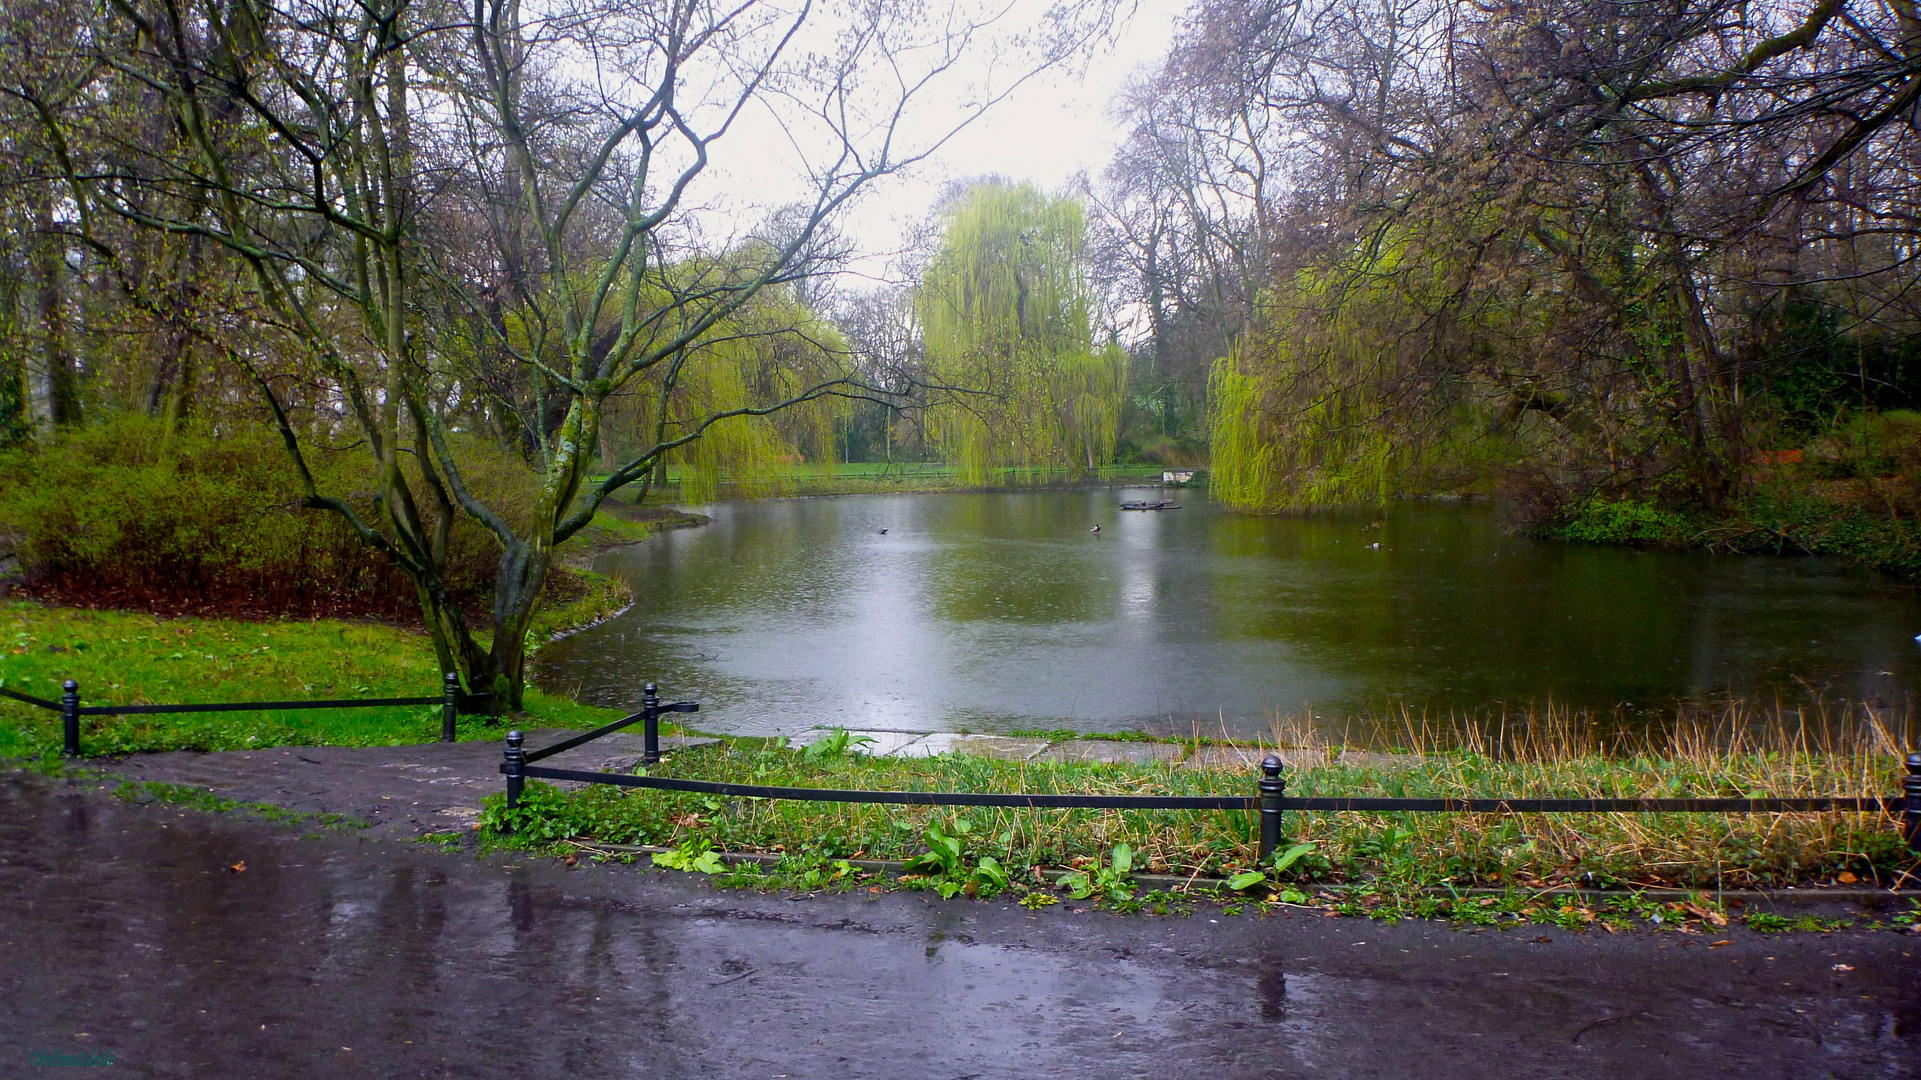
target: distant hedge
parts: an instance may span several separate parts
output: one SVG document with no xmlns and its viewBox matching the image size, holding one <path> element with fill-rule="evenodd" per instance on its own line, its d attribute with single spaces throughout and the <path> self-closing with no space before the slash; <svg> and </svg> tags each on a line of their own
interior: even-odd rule
<svg viewBox="0 0 1921 1080">
<path fill-rule="evenodd" d="M 315 616 L 366 615 L 407 621 L 419 617 L 412 581 L 385 558 L 359 540 L 338 513 L 300 507 L 297 478 L 277 434 L 260 426 L 236 426 L 170 433 L 158 421 L 128 417 L 64 432 L 54 442 L 0 451 L 0 533 L 11 534 L 33 594 L 68 603 L 190 613 Z M 499 549 L 490 535 L 459 515 L 450 532 L 448 586 L 477 613 L 485 613 Z M 462 446 L 463 474 L 482 499 L 510 511 L 531 506 L 535 480 L 523 464 L 489 447 Z M 363 449 L 315 453 L 309 461 L 324 492 L 347 497 L 368 520 L 376 520 L 370 459 Z"/>
</svg>

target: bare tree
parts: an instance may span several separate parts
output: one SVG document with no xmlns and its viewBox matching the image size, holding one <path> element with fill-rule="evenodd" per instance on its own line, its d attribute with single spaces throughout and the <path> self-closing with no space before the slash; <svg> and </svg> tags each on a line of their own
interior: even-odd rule
<svg viewBox="0 0 1921 1080">
<path fill-rule="evenodd" d="M 557 548 L 583 528 L 610 494 L 651 477 L 655 461 L 728 423 L 831 397 L 880 393 L 817 350 L 808 364 L 760 363 L 761 381 L 736 378 L 725 395 L 707 371 L 739 342 L 767 336 L 754 305 L 808 276 L 829 220 L 865 186 L 919 160 L 1036 71 L 1080 45 L 1106 12 L 1054 12 L 1018 69 L 963 93 L 964 64 L 980 48 L 1012 48 L 993 16 L 859 2 L 828 12 L 808 2 L 715 4 L 696 0 L 475 0 L 471 7 L 417 0 L 111 0 L 89 33 L 97 84 L 45 114 L 76 196 L 91 212 L 214 243 L 244 262 L 263 321 L 306 355 L 320 425 L 297 421 L 283 376 L 244 352 L 233 355 L 274 417 L 312 507 L 336 513 L 411 576 L 443 665 L 518 709 L 525 676 L 525 637 Z M 747 123 L 790 142 L 810 194 L 765 235 L 711 243 L 714 154 Z M 538 464 L 539 484 L 527 508 L 489 505 L 462 471 L 460 425 L 477 423 L 517 436 Z M 460 515 L 491 531 L 501 546 L 488 645 L 443 582 L 448 531 Z M 179 135 L 175 152 L 75 153 L 112 139 L 89 102 L 138 92 L 159 97 Z M 609 400 L 641 386 L 656 399 L 651 436 L 602 480 L 588 482 Z M 317 439 L 360 439 L 377 475 L 371 517 L 344 493 L 320 490 L 306 461 Z M 198 193 L 208 212 L 194 217 L 156 209 L 147 191 Z M 938 127 L 915 139 L 910 122 L 940 101 Z"/>
</svg>

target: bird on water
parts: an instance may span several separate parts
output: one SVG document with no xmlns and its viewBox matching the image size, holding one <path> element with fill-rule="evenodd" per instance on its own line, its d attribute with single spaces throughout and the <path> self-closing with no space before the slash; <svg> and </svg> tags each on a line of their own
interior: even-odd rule
<svg viewBox="0 0 1921 1080">
<path fill-rule="evenodd" d="M 1090 530 L 1091 533 L 1098 533 L 1101 531 L 1101 527 L 1099 524 L 1095 524 Z"/>
<path fill-rule="evenodd" d="M 885 528 L 881 528 L 877 531 L 879 535 L 886 535 L 889 529 Z"/>
</svg>

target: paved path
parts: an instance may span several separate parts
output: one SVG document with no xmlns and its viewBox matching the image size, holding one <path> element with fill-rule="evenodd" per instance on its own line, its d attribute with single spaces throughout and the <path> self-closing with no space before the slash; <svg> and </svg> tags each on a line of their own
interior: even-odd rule
<svg viewBox="0 0 1921 1080">
<path fill-rule="evenodd" d="M 173 1078 L 498 1077 L 1018 1080 L 1033 1078 L 1609 1078 L 1915 1078 L 1921 1057 L 1921 937 L 1887 932 L 1784 936 L 1464 931 L 1439 923 L 1386 924 L 1305 916 L 1114 917 L 1068 904 L 1040 911 L 911 893 L 794 898 L 713 891 L 689 874 L 455 854 L 342 829 L 316 835 L 247 817 L 123 803 L 89 787 L 0 773 L 0 1076 L 33 1076 L 48 1054 L 113 1056 L 112 1076 Z M 261 762 L 260 777 L 310 775 L 301 798 L 327 789 L 309 774 Z M 392 800 L 452 786 L 402 779 Z"/>
<path fill-rule="evenodd" d="M 287 747 L 215 753 L 185 752 L 134 755 L 95 762 L 107 770 L 133 779 L 200 787 L 242 802 L 265 802 L 304 812 L 344 814 L 370 823 L 377 835 L 415 835 L 465 827 L 478 816 L 481 797 L 504 789 L 498 770 L 504 743 L 489 741 L 383 747 Z M 1190 747 L 1168 743 L 875 731 L 862 733 L 875 740 L 859 749 L 877 756 L 921 757 L 950 751 L 1011 759 L 1152 763 L 1246 771 L 1251 795 L 1260 751 L 1226 746 Z M 642 747 L 641 735 L 623 731 L 542 761 L 543 766 L 624 772 L 638 763 Z M 717 739 L 662 736 L 663 751 L 693 751 Z M 1348 753 L 1341 756 L 1348 763 L 1389 767 L 1412 758 Z M 578 733 L 559 729 L 527 731 L 526 747 L 535 748 Z M 815 731 L 794 739 L 797 746 L 827 733 Z"/>
<path fill-rule="evenodd" d="M 414 835 L 463 827 L 477 818 L 482 797 L 505 789 L 498 771 L 505 743 L 488 741 L 377 747 L 290 747 L 214 753 L 182 752 L 136 755 L 94 762 L 109 772 L 137 780 L 199 787 L 242 802 L 265 802 L 303 812 L 343 814 L 370 823 L 375 835 Z M 541 765 L 592 770 L 625 770 L 637 764 L 643 744 L 639 735 L 621 732 L 541 761 Z M 529 750 L 578 733 L 555 729 L 526 732 Z M 662 748 L 669 753 L 715 741 L 662 736 Z"/>
</svg>

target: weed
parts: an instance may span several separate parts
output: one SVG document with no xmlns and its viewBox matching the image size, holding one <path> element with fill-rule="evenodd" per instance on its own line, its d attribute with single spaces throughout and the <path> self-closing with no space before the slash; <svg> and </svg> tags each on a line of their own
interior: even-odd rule
<svg viewBox="0 0 1921 1080">
<path fill-rule="evenodd" d="M 929 851 L 906 861 L 904 874 L 928 878 L 928 885 L 946 899 L 963 892 L 970 896 L 990 897 L 1007 888 L 1010 882 L 1009 876 L 998 860 L 990 855 L 981 855 L 970 869 L 965 858 L 965 837 L 974 830 L 974 823 L 964 818 L 953 822 L 952 836 L 941 830 L 937 823 L 930 823 L 922 834 Z"/>
<path fill-rule="evenodd" d="M 278 823 L 301 823 L 311 821 L 324 827 L 368 828 L 372 823 L 343 814 L 302 812 L 264 802 L 243 803 L 204 788 L 154 781 L 123 781 L 111 792 L 117 799 L 142 805 L 160 802 L 210 813 L 238 812 Z"/>
<path fill-rule="evenodd" d="M 712 850 L 711 844 L 703 839 L 696 838 L 682 843 L 669 851 L 654 853 L 651 857 L 652 865 L 659 868 L 713 875 L 722 873 L 726 868 L 718 852 Z"/>
<path fill-rule="evenodd" d="M 1070 897 L 1080 901 L 1096 894 L 1117 905 L 1131 900 L 1133 884 L 1131 874 L 1134 864 L 1134 852 L 1126 842 L 1113 845 L 1106 861 L 1095 863 L 1091 874 L 1083 870 L 1070 871 L 1062 877 L 1060 883 L 1069 889 Z"/>
<path fill-rule="evenodd" d="M 841 758 L 861 747 L 873 744 L 875 740 L 870 736 L 853 733 L 843 727 L 834 727 L 825 735 L 806 745 L 802 751 L 804 757 L 810 760 L 819 760 Z"/>
</svg>

